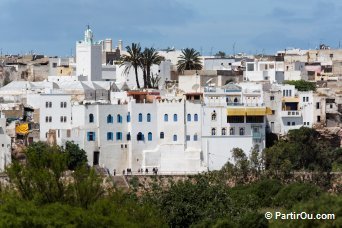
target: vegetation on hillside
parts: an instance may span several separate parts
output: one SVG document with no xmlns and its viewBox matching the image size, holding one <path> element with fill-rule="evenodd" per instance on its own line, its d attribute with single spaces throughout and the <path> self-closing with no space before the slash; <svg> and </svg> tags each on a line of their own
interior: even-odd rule
<svg viewBox="0 0 342 228">
<path fill-rule="evenodd" d="M 26 149 L 27 161 L 25 165 L 15 161 L 7 170 L 12 186 L 0 189 L 0 227 L 167 227 L 342 227 L 342 188 L 337 186 L 332 194 L 332 186 L 338 184 L 328 177 L 334 165 L 341 165 L 341 149 L 335 147 L 329 141 L 314 130 L 306 128 L 289 131 L 288 136 L 277 141 L 273 145 L 262 152 L 256 147 L 251 150 L 248 156 L 239 147 L 232 150 L 234 164 L 228 163 L 220 170 L 187 177 L 177 181 L 170 178 L 166 184 L 161 182 L 159 176 L 150 177 L 153 181 L 150 187 L 139 190 L 142 184 L 137 176 L 129 182 L 132 186 L 131 191 L 124 193 L 108 186 L 94 170 L 86 165 L 85 152 L 69 141 L 65 149 L 55 146 L 51 147 L 43 143 L 35 143 Z M 278 213 L 303 212 L 312 213 L 335 213 L 335 220 L 266 220 L 265 212 Z M 294 178 L 295 172 L 310 174 L 316 177 L 308 181 Z"/>
</svg>

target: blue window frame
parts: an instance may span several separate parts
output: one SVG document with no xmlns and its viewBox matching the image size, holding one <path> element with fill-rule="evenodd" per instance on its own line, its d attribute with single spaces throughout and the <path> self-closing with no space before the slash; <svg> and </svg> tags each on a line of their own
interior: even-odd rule
<svg viewBox="0 0 342 228">
<path fill-rule="evenodd" d="M 173 135 L 173 141 L 177 141 L 177 135 L 175 135 L 177 134 Z"/>
<path fill-rule="evenodd" d="M 95 141 L 96 137 L 95 136 L 95 132 L 87 132 L 87 141 Z"/>
<path fill-rule="evenodd" d="M 152 133 L 150 131 L 148 134 L 148 141 L 152 141 Z"/>
<path fill-rule="evenodd" d="M 112 141 L 113 139 L 113 133 L 111 132 L 107 132 L 107 141 Z"/>
<path fill-rule="evenodd" d="M 127 122 L 130 122 L 131 117 L 130 116 L 130 112 L 128 112 L 127 117 Z"/>
<path fill-rule="evenodd" d="M 107 117 L 107 123 L 113 123 L 113 116 L 109 114 Z"/>
<path fill-rule="evenodd" d="M 160 139 L 164 139 L 164 132 L 160 132 Z"/>
<path fill-rule="evenodd" d="M 173 118 L 174 122 L 177 122 L 178 121 L 178 117 L 177 114 L 174 114 Z"/>
<path fill-rule="evenodd" d="M 195 140 L 193 141 L 198 141 L 198 135 L 196 133 L 193 138 Z"/>
<path fill-rule="evenodd" d="M 139 113 L 138 120 L 140 122 L 142 122 L 143 119 L 142 114 L 143 113 Z"/>
<path fill-rule="evenodd" d="M 119 113 L 117 116 L 117 121 L 118 123 L 122 123 L 122 117 Z"/>
<path fill-rule="evenodd" d="M 122 132 L 116 132 L 116 140 L 122 140 Z"/>
<path fill-rule="evenodd" d="M 151 122 L 151 114 L 149 112 L 147 115 L 147 122 Z"/>
<path fill-rule="evenodd" d="M 168 122 L 168 114 L 164 114 L 164 122 Z"/>
<path fill-rule="evenodd" d="M 93 123 L 94 121 L 94 116 L 91 112 L 91 114 L 89 114 L 89 123 Z"/>
<path fill-rule="evenodd" d="M 194 114 L 194 121 L 197 122 L 198 120 L 198 114 Z"/>
<path fill-rule="evenodd" d="M 191 114 L 187 114 L 187 121 L 190 122 L 191 120 Z"/>
</svg>

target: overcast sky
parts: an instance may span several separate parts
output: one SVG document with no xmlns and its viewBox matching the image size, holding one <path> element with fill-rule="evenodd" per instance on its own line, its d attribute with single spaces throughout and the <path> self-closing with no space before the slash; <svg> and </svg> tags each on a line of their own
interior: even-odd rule
<svg viewBox="0 0 342 228">
<path fill-rule="evenodd" d="M 115 47 L 117 40 L 122 39 L 125 46 L 132 42 L 140 42 L 142 46 L 152 46 L 159 48 L 174 47 L 180 49 L 188 47 L 192 47 L 205 54 L 214 54 L 220 50 L 231 54 L 235 45 L 235 52 L 258 53 L 273 53 L 277 50 L 293 47 L 302 49 L 315 48 L 321 42 L 336 48 L 342 43 L 342 1 L 334 0 L 288 0 L 284 1 L 276 0 L 239 0 L 235 1 L 225 0 L 0 0 L 0 48 L 4 54 L 23 54 L 31 51 L 44 54 L 65 56 L 75 52 L 75 44 L 77 40 L 83 39 L 83 33 L 87 23 L 91 26 L 96 40 L 112 38 Z"/>
</svg>

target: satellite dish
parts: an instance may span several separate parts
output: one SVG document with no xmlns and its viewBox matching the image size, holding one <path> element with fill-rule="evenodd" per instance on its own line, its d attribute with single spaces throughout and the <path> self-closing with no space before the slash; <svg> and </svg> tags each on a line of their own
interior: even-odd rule
<svg viewBox="0 0 342 228">
<path fill-rule="evenodd" d="M 206 81 L 206 84 L 209 84 L 213 79 L 214 78 L 210 78 L 210 79 Z"/>
<path fill-rule="evenodd" d="M 193 90 L 197 91 L 199 88 L 200 87 L 199 84 L 195 84 L 192 86 L 192 90 Z"/>
</svg>

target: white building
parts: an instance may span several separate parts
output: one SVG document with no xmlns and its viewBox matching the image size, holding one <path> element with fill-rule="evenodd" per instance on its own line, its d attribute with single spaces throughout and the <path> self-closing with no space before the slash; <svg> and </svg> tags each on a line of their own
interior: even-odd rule
<svg viewBox="0 0 342 228">
<path fill-rule="evenodd" d="M 0 172 L 6 171 L 5 170 L 6 166 L 11 163 L 11 139 L 6 133 L 6 120 L 5 116 L 1 113 L 0 114 Z"/>
<path fill-rule="evenodd" d="M 73 141 L 87 152 L 89 164 L 94 165 L 100 165 L 106 167 L 111 171 L 115 169 L 120 172 L 129 168 L 134 172 L 141 170 L 157 168 L 160 172 L 171 173 L 195 173 L 208 170 L 204 162 L 201 147 L 201 103 L 195 100 L 187 100 L 183 97 L 153 99 L 152 102 L 146 103 L 142 100 L 123 96 L 120 92 L 117 97 L 123 98 L 113 100 L 111 104 L 104 102 L 75 103 L 71 105 L 71 119 L 68 115 L 68 102 L 64 112 L 59 106 L 53 109 L 61 109 L 55 113 L 56 117 L 50 112 L 52 119 L 51 123 L 46 124 L 45 133 L 49 127 L 58 144 L 62 145 L 67 141 Z M 50 107 L 43 106 L 41 111 L 42 121 L 44 121 Z M 59 122 L 59 116 L 65 116 L 69 123 L 57 123 L 53 122 L 54 118 Z M 63 96 L 54 96 L 58 104 L 65 101 Z M 149 94 L 142 92 L 136 92 L 131 96 L 145 96 Z M 53 96 L 46 95 L 43 103 L 50 100 Z"/>
<path fill-rule="evenodd" d="M 256 148 L 260 151 L 265 148 L 265 134 L 266 122 L 265 117 L 268 111 L 263 102 L 262 86 L 257 84 L 242 83 L 238 85 L 230 83 L 220 88 L 210 87 L 205 88 L 203 109 L 202 116 L 202 148 L 205 161 L 208 165 L 209 170 L 218 170 L 228 161 L 233 163 L 232 154 L 233 148 L 242 148 L 248 157 L 252 149 Z"/>
<path fill-rule="evenodd" d="M 244 73 L 244 80 L 247 81 L 269 81 L 272 83 L 276 82 L 281 84 L 284 80 L 284 62 L 276 61 L 256 61 L 254 62 L 246 62 L 246 70 Z"/>
<path fill-rule="evenodd" d="M 267 125 L 270 132 L 283 135 L 287 134 L 289 130 L 298 129 L 303 126 L 306 127 L 313 127 L 317 124 L 321 124 L 324 125 L 326 117 L 326 112 L 325 97 L 320 96 L 311 91 L 299 92 L 296 90 L 294 85 L 277 85 L 273 84 L 270 88 L 266 90 L 264 96 L 266 105 L 272 110 L 271 114 L 267 115 Z"/>
</svg>

